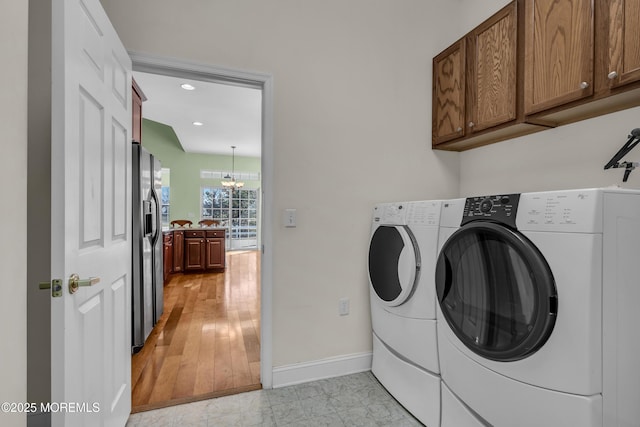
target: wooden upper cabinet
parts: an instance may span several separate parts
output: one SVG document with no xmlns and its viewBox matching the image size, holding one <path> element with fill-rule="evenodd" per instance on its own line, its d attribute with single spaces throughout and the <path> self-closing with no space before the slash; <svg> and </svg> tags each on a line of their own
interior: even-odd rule
<svg viewBox="0 0 640 427">
<path fill-rule="evenodd" d="M 588 0 L 527 0 L 525 11 L 525 99 L 524 104 L 525 114 L 531 114 L 562 105 L 592 95 L 594 83 L 594 13 L 592 2 Z"/>
<path fill-rule="evenodd" d="M 142 91 L 134 79 L 132 79 L 132 142 L 137 143 L 141 143 L 142 123 L 142 103 L 147 99 Z"/>
<path fill-rule="evenodd" d="M 432 138 L 435 145 L 463 136 L 465 131 L 465 40 L 461 39 L 433 59 L 433 87 Z"/>
<path fill-rule="evenodd" d="M 539 125 L 525 122 L 523 103 L 523 38 L 521 21 L 523 20 L 521 0 L 514 0 L 433 59 L 433 131 L 432 140 L 433 148 L 460 151 L 535 132 L 545 128 Z"/>
<path fill-rule="evenodd" d="M 517 97 L 517 14 L 516 3 L 514 2 L 509 6 L 505 8 L 475 29 L 467 38 L 467 79 L 468 107 L 466 127 L 468 132 L 473 133 L 516 119 Z"/>
<path fill-rule="evenodd" d="M 608 38 L 606 48 L 606 56 L 604 60 L 606 67 L 604 71 L 610 86 L 614 88 L 634 82 L 640 81 L 640 0 L 608 0 Z"/>
<path fill-rule="evenodd" d="M 432 140 L 433 148 L 460 151 L 640 105 L 640 0 L 515 0 L 433 59 L 433 83 Z"/>
</svg>

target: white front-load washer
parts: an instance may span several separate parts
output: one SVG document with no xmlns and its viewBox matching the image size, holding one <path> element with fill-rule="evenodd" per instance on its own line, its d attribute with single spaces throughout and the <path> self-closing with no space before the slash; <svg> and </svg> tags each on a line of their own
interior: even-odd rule
<svg viewBox="0 0 640 427">
<path fill-rule="evenodd" d="M 640 191 L 613 189 L 590 189 L 535 193 L 509 194 L 453 200 L 443 204 L 435 282 L 438 304 L 438 339 L 442 380 L 449 394 L 443 399 L 442 426 L 466 427 L 485 424 L 497 427 L 526 426 L 573 426 L 590 427 L 638 425 L 640 418 L 640 376 L 636 360 L 640 350 L 637 303 L 640 299 L 640 252 L 637 246 L 640 241 Z M 463 424 L 452 420 L 469 419 L 469 413 L 476 419 Z"/>
<path fill-rule="evenodd" d="M 441 408 L 442 420 L 441 427 L 487 427 L 488 424 L 479 417 L 466 405 L 458 398 L 453 393 L 443 380 L 441 383 Z"/>
<path fill-rule="evenodd" d="M 437 341 L 434 275 L 437 250 L 441 201 L 414 201 L 375 205 L 374 209 L 368 260 L 373 341 L 372 371 L 381 383 L 406 409 L 428 427 L 440 426 L 440 383 Z"/>
</svg>

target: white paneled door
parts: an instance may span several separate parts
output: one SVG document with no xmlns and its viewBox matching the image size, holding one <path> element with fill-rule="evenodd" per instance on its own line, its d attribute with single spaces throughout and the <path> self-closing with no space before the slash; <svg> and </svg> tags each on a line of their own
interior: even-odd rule
<svg viewBox="0 0 640 427">
<path fill-rule="evenodd" d="M 131 61 L 98 0 L 53 0 L 52 5 L 52 255 L 52 277 L 62 279 L 62 296 L 51 298 L 52 426 L 124 426 L 131 408 L 130 355 L 131 331 L 131 141 Z M 73 294 L 68 283 L 73 273 L 86 280 Z"/>
</svg>

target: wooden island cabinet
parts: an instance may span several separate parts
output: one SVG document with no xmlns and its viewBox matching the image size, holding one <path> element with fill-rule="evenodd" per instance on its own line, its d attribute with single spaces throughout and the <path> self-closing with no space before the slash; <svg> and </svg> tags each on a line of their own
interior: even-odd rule
<svg viewBox="0 0 640 427">
<path fill-rule="evenodd" d="M 219 269 L 225 269 L 225 229 L 181 229 L 179 230 L 170 230 L 165 232 L 164 237 L 165 246 L 164 250 L 165 258 L 164 262 L 165 274 L 165 281 L 168 274 L 173 273 Z"/>
<path fill-rule="evenodd" d="M 205 268 L 209 269 L 224 268 L 225 266 L 225 230 L 218 229 L 220 230 L 206 230 L 205 235 L 206 253 Z"/>
<path fill-rule="evenodd" d="M 173 271 L 173 232 L 164 232 L 163 235 L 163 258 L 164 256 L 163 275 L 164 281 L 166 282 L 169 276 Z"/>
<path fill-rule="evenodd" d="M 173 273 L 183 272 L 184 260 L 184 230 L 172 230 L 173 236 L 174 247 L 173 252 Z"/>
<path fill-rule="evenodd" d="M 205 230 L 185 230 L 184 259 L 184 267 L 185 271 L 198 270 L 202 270 L 206 268 L 205 261 L 206 253 L 205 234 Z"/>
</svg>

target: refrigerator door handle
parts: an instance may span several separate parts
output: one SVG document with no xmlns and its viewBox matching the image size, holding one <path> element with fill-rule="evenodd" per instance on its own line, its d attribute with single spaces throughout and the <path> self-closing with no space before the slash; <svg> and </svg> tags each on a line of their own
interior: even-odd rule
<svg viewBox="0 0 640 427">
<path fill-rule="evenodd" d="M 151 229 L 152 237 L 152 245 L 155 246 L 160 236 L 160 206 L 157 194 L 154 188 L 152 186 L 151 193 L 151 199 L 154 206 L 152 208 L 152 213 L 153 217 L 152 222 L 152 231 Z"/>
</svg>

